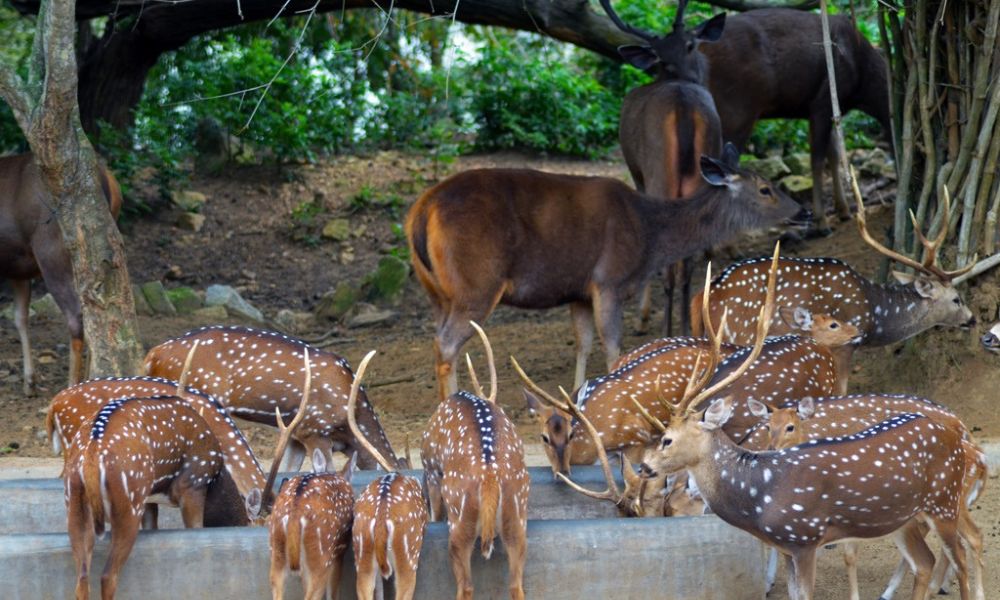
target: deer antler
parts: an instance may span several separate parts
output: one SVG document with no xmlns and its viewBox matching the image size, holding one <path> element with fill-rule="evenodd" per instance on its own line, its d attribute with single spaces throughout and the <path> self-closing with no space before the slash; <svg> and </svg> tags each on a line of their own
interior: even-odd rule
<svg viewBox="0 0 1000 600">
<path fill-rule="evenodd" d="M 510 356 L 511 363 L 524 384 L 533 392 L 537 395 L 542 402 L 553 408 L 556 408 L 565 412 L 570 412 L 560 407 L 562 403 L 544 390 L 537 384 L 530 379 L 513 356 Z"/>
<path fill-rule="evenodd" d="M 186 393 L 187 383 L 189 378 L 191 365 L 196 351 L 201 341 L 202 340 L 195 340 L 187 355 L 179 378 L 177 384 L 178 396 L 183 398 Z"/>
<path fill-rule="evenodd" d="M 599 434 L 591 422 L 585 417 L 583 413 L 572 401 L 564 389 L 560 386 L 560 391 L 565 400 L 561 409 L 571 414 L 581 422 L 593 441 L 600 463 L 608 485 L 604 492 L 598 492 L 582 487 L 561 473 L 555 475 L 576 491 L 592 498 L 604 500 L 610 500 L 617 504 L 621 502 L 624 496 L 618 488 L 614 478 L 606 452 Z"/>
<path fill-rule="evenodd" d="M 478 334 L 482 341 L 485 348 L 490 376 L 490 383 L 491 387 L 489 397 L 485 396 L 474 370 L 471 359 L 466 353 L 466 360 L 471 380 L 473 384 L 476 395 L 485 399 L 491 403 L 495 403 L 497 395 L 497 375 L 492 348 L 488 338 L 482 328 L 475 321 L 470 321 L 470 324 Z"/>
<path fill-rule="evenodd" d="M 675 17 L 673 24 L 673 31 L 677 32 L 684 30 L 683 20 L 686 7 L 688 0 L 679 0 Z"/>
<path fill-rule="evenodd" d="M 311 368 L 309 350 L 304 348 L 305 382 L 302 399 L 297 411 L 290 424 L 286 426 L 280 412 L 279 408 L 275 407 L 276 421 L 279 431 L 279 438 L 274 455 L 272 465 L 263 492 L 261 503 L 262 512 L 269 512 L 274 499 L 273 487 L 276 479 L 279 466 L 291 435 L 300 422 L 304 418 L 311 390 Z"/>
<path fill-rule="evenodd" d="M 625 23 L 616 13 L 613 9 L 609 0 L 600 0 L 600 4 L 608 16 L 618 28 L 625 32 L 636 36 L 648 41 L 654 40 L 657 37 Z"/>
<path fill-rule="evenodd" d="M 938 254 L 948 232 L 950 217 L 950 194 L 947 187 L 943 187 L 942 202 L 942 218 L 941 227 L 937 237 L 933 241 L 929 241 L 921 231 L 921 227 L 912 211 L 909 211 L 915 234 L 924 248 L 924 261 L 920 262 L 890 249 L 873 238 L 867 229 L 865 214 L 866 211 L 853 167 L 850 167 L 850 173 L 852 190 L 858 207 L 856 219 L 860 235 L 867 244 L 883 255 L 905 266 L 935 277 L 943 282 L 949 282 L 972 269 L 975 261 L 970 261 L 970 265 L 954 271 L 945 271 L 937 265 Z"/>
<path fill-rule="evenodd" d="M 371 454 L 382 467 L 387 471 L 391 472 L 397 470 L 367 439 L 358 426 L 355 413 L 358 393 L 368 364 L 376 353 L 376 350 L 371 350 L 362 360 L 357 369 L 350 389 L 347 407 L 347 415 L 349 428 L 355 438 L 369 454 Z"/>
<path fill-rule="evenodd" d="M 655 417 L 633 397 L 631 395 L 629 398 L 641 416 L 652 426 L 661 432 L 665 432 L 668 428 L 659 419 Z M 660 392 L 660 386 L 661 376 L 658 374 L 655 384 L 655 392 L 658 399 L 662 402 L 664 402 Z"/>
</svg>

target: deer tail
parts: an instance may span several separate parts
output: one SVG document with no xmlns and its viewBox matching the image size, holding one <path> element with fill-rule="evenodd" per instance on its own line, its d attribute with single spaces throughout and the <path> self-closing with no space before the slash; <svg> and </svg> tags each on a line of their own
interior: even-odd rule
<svg viewBox="0 0 1000 600">
<path fill-rule="evenodd" d="M 479 511 L 479 526 L 482 557 L 489 559 L 494 549 L 494 542 L 496 535 L 496 526 L 497 514 L 500 498 L 500 490 L 496 470 L 487 467 L 483 483 L 480 488 Z"/>
<path fill-rule="evenodd" d="M 394 529 L 392 521 L 387 518 L 376 518 L 374 525 L 374 550 L 376 560 L 383 578 L 387 578 L 391 575 L 393 570 L 388 558 L 388 552 L 392 544 Z"/>
<path fill-rule="evenodd" d="M 104 534 L 106 516 L 105 505 L 107 504 L 106 473 L 102 458 L 96 448 L 87 448 L 80 468 L 80 472 L 85 498 L 91 509 L 95 534 L 99 536 Z M 110 506 L 106 507 L 110 510 Z"/>
<path fill-rule="evenodd" d="M 973 477 L 968 486 L 965 500 L 968 506 L 972 505 L 980 495 L 985 488 L 989 474 L 987 462 L 985 454 L 978 448 L 976 448 L 975 464 Z"/>
<path fill-rule="evenodd" d="M 296 572 L 300 570 L 302 540 L 306 516 L 299 516 L 297 519 L 295 514 L 285 516 L 287 520 L 285 524 L 285 548 L 287 559 L 287 564 L 290 571 Z"/>
<path fill-rule="evenodd" d="M 54 454 L 58 455 L 63 452 L 62 437 L 58 422 L 58 416 L 51 406 L 46 415 L 45 424 L 46 433 Z"/>
</svg>

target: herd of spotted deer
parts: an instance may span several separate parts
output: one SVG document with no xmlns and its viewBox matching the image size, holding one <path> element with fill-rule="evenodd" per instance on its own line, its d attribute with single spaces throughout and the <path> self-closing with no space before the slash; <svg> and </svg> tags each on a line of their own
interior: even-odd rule
<svg viewBox="0 0 1000 600">
<path fill-rule="evenodd" d="M 411 598 L 427 519 L 448 521 L 450 555 L 459 599 L 472 597 L 471 555 L 477 538 L 487 558 L 499 534 L 508 556 L 510 597 L 522 599 L 529 483 L 521 437 L 497 401 L 497 374 L 490 343 L 479 325 L 500 302 L 527 309 L 570 305 L 578 345 L 574 393 L 550 394 L 534 383 L 512 357 L 554 475 L 585 495 L 614 503 L 621 515 L 646 517 L 713 513 L 773 547 L 767 582 L 773 584 L 778 551 L 787 558 L 790 597 L 805 600 L 813 595 L 816 549 L 843 539 L 852 597 L 858 599 L 855 539 L 891 535 L 904 558 L 882 598 L 890 598 L 908 569 L 914 572 L 913 598 L 923 599 L 955 573 L 962 598 L 983 599 L 982 538 L 968 511 L 986 481 L 985 457 L 965 425 L 948 408 L 923 398 L 873 393 L 846 395 L 854 350 L 902 341 L 937 325 L 968 327 L 976 322 L 952 285 L 959 272 L 942 270 L 935 262 L 948 226 L 932 241 L 917 233 L 926 250 L 921 262 L 893 252 L 869 236 L 857 189 L 859 232 L 873 248 L 914 271 L 894 285 L 873 284 L 840 260 L 774 257 L 740 261 L 711 279 L 683 317 L 695 336 L 660 338 L 619 357 L 623 301 L 659 270 L 748 231 L 808 217 L 766 180 L 737 168 L 738 152 L 722 138 L 744 145 L 754 120 L 774 116 L 810 116 L 817 224 L 826 226 L 820 183 L 830 144 L 829 101 L 818 43 L 819 16 L 790 10 L 754 10 L 728 20 L 722 14 L 686 32 L 681 1 L 672 34 L 654 37 L 626 24 L 601 0 L 613 23 L 646 43 L 620 48 L 624 58 L 642 68 L 659 68 L 658 80 L 629 93 L 622 110 L 621 147 L 639 192 L 616 180 L 497 168 L 459 173 L 422 194 L 405 222 L 415 272 L 430 298 L 436 320 L 435 352 L 441 401 L 426 427 L 421 446 L 423 482 L 401 473 L 411 461 L 397 457 L 360 383 L 374 350 L 352 371 L 344 359 L 281 334 L 240 327 L 204 327 L 154 347 L 145 358 L 146 376 L 96 379 L 81 383 L 79 306 L 71 291 L 56 296 L 74 327 L 72 385 L 53 398 L 45 424 L 56 452 L 63 452 L 68 528 L 78 572 L 77 598 L 88 598 L 93 543 L 110 523 L 111 549 L 102 577 L 102 597 L 111 598 L 140 527 L 156 528 L 158 504 L 179 505 L 186 527 L 267 524 L 270 533 L 272 594 L 280 599 L 288 571 L 301 571 L 308 599 L 336 590 L 344 551 L 353 545 L 359 598 L 372 599 L 377 577 L 396 576 L 396 598 Z M 0 275 L 24 281 L 41 273 L 53 288 L 66 281 L 68 258 L 50 224 L 23 211 L 41 193 L 30 157 L 0 160 L 0 175 L 13 186 L 15 203 L 3 208 L 24 235 L 16 255 L 34 258 Z M 843 108 L 861 107 L 887 125 L 887 95 L 883 60 L 845 18 L 833 18 Z M 476 332 L 485 346 L 490 376 L 487 396 L 467 358 L 472 391 L 458 391 L 455 363 L 462 346 Z M 266 475 L 231 416 L 280 428 L 273 464 Z M 598 493 L 570 480 L 572 465 L 601 464 L 609 487 Z M 24 284 L 15 287 L 27 387 L 32 382 Z M 608 375 L 585 379 L 596 324 L 607 353 Z M 349 482 L 354 466 L 386 470 L 355 499 Z M 767 68 L 795 68 L 797 89 L 769 87 Z M 298 471 L 309 454 L 314 472 L 286 480 L 273 492 L 278 471 Z M 944 557 L 937 562 L 924 539 L 929 529 L 941 537 Z M 352 457 L 341 472 L 326 472 L 336 450 Z M 761 69 L 733 71 L 727 57 L 735 53 Z M 982 338 L 985 348 L 1000 352 L 1000 325 Z M 114 212 L 121 198 L 109 173 L 104 184 Z M 619 453 L 624 490 L 617 485 L 608 454 Z M 835 198 L 843 216 L 846 208 L 835 172 Z M 687 289 L 690 267 L 672 268 Z M 971 587 L 964 543 L 973 554 Z M 668 335 L 673 282 L 668 276 Z"/>
</svg>

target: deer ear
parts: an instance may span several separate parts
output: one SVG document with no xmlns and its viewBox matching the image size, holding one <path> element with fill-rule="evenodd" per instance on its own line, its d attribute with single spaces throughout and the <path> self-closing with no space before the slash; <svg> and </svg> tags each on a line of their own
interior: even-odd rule
<svg viewBox="0 0 1000 600">
<path fill-rule="evenodd" d="M 311 457 L 312 459 L 312 469 L 314 473 L 323 473 L 327 471 L 327 463 L 326 458 L 320 449 L 316 448 L 313 452 Z"/>
<path fill-rule="evenodd" d="M 913 286 L 919 295 L 924 298 L 933 298 L 935 295 L 935 285 L 929 280 L 922 277 L 916 277 L 913 282 Z"/>
<path fill-rule="evenodd" d="M 815 404 L 812 397 L 806 396 L 799 401 L 797 411 L 800 418 L 805 419 L 811 418 L 815 412 Z"/>
<path fill-rule="evenodd" d="M 737 147 L 731 142 L 726 142 L 723 149 L 721 158 L 723 163 L 733 170 L 739 166 L 740 157 L 740 153 Z"/>
<path fill-rule="evenodd" d="M 735 180 L 735 174 L 733 170 L 725 164 L 713 158 L 703 155 L 700 157 L 700 165 L 703 179 L 711 185 L 718 187 L 733 187 Z"/>
<path fill-rule="evenodd" d="M 543 406 L 539 399 L 532 393 L 526 389 L 521 388 L 528 409 L 532 415 L 537 415 L 542 412 Z"/>
<path fill-rule="evenodd" d="M 726 13 L 721 13 L 699 24 L 692 32 L 699 42 L 714 42 L 720 39 L 724 30 L 726 19 Z"/>
<path fill-rule="evenodd" d="M 358 452 L 353 452 L 350 458 L 341 471 L 340 474 L 346 482 L 350 482 L 356 469 L 358 457 Z"/>
<path fill-rule="evenodd" d="M 748 400 L 748 408 L 751 414 L 759 418 L 766 418 L 768 415 L 768 410 L 767 406 L 760 402 L 752 398 Z"/>
<path fill-rule="evenodd" d="M 245 506 L 248 516 L 251 521 L 255 520 L 259 517 L 262 507 L 262 491 L 258 488 L 252 488 L 249 492 L 245 500 Z"/>
<path fill-rule="evenodd" d="M 706 410 L 700 423 L 701 427 L 707 430 L 714 430 L 719 428 L 727 422 L 732 412 L 732 407 L 731 398 L 727 397 L 726 398 L 718 399 L 712 402 L 708 409 Z"/>
<path fill-rule="evenodd" d="M 903 285 L 906 285 L 911 283 L 917 278 L 912 274 L 900 271 L 893 270 L 892 275 L 897 282 Z"/>
<path fill-rule="evenodd" d="M 626 62 L 643 71 L 647 71 L 655 65 L 660 62 L 659 57 L 648 46 L 632 45 L 624 45 L 617 48 L 620 55 Z"/>
<path fill-rule="evenodd" d="M 804 331 L 811 331 L 813 327 L 813 317 L 811 312 L 807 309 L 803 307 L 795 307 L 793 314 L 794 321 L 798 327 Z"/>
</svg>

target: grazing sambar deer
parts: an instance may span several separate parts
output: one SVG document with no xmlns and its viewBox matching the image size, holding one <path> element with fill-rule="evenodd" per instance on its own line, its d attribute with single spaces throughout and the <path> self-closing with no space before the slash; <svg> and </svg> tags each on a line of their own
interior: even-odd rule
<svg viewBox="0 0 1000 600">
<path fill-rule="evenodd" d="M 709 186 L 687 199 L 667 202 L 640 194 L 619 181 L 609 178 L 562 175 L 523 169 L 478 169 L 457 174 L 428 190 L 415 203 L 407 216 L 406 230 L 415 272 L 430 298 L 436 321 L 435 356 L 441 398 L 458 389 L 454 365 L 460 348 L 473 333 L 468 321 L 485 319 L 499 303 L 538 309 L 570 304 L 577 341 L 575 388 L 584 380 L 595 320 L 610 368 L 619 355 L 623 301 L 660 268 L 751 229 L 769 226 L 795 217 L 801 208 L 762 178 L 703 155 L 700 169 Z"/>
<path fill-rule="evenodd" d="M 416 479 L 399 473 L 397 466 L 382 457 L 378 450 L 368 444 L 353 415 L 356 404 L 357 392 L 368 364 L 375 353 L 373 349 L 359 364 L 348 403 L 348 423 L 356 438 L 388 473 L 370 483 L 361 493 L 354 504 L 354 520 L 352 534 L 354 557 L 357 568 L 356 590 L 359 600 L 372 600 L 375 593 L 377 575 L 385 579 L 395 574 L 395 599 L 410 600 L 414 594 L 416 577 L 426 524 L 428 519 L 426 505 L 420 482 Z"/>
<path fill-rule="evenodd" d="M 14 322 L 20 338 L 23 358 L 23 388 L 26 395 L 34 394 L 35 383 L 28 327 L 31 280 L 41 276 L 67 321 L 71 336 L 70 353 L 69 386 L 83 380 L 83 325 L 80 302 L 75 289 L 70 256 L 64 245 L 59 225 L 53 213 L 55 207 L 33 155 L 25 154 L 0 158 L 0 257 L 0 279 L 10 279 L 14 293 Z M 122 197 L 118 183 L 112 173 L 100 164 L 98 178 L 113 218 L 117 218 L 122 202 Z"/>
<path fill-rule="evenodd" d="M 275 426 L 275 408 L 286 418 L 295 410 L 301 395 L 300 385 L 301 361 L 306 349 L 312 355 L 313 399 L 300 426 L 295 429 L 289 451 L 280 466 L 281 471 L 298 470 L 306 456 L 319 448 L 328 464 L 332 464 L 332 452 L 359 453 L 358 464 L 363 469 L 375 469 L 378 463 L 352 436 L 347 426 L 347 397 L 354 376 L 346 360 L 330 352 L 311 347 L 303 341 L 277 333 L 238 326 L 211 326 L 194 330 L 154 347 L 148 352 L 144 362 L 146 374 L 171 379 L 178 377 L 184 355 L 194 343 L 199 342 L 205 347 L 191 376 L 191 385 L 217 398 L 232 415 L 253 422 Z M 391 460 L 397 460 L 373 407 L 362 389 L 357 417 L 359 425 L 370 443 Z"/>
<path fill-rule="evenodd" d="M 469 361 L 469 371 L 475 394 L 463 391 L 451 395 L 440 403 L 430 419 L 422 440 L 421 452 L 424 468 L 424 479 L 432 520 L 447 519 L 449 528 L 449 555 L 457 586 L 457 600 L 470 600 L 473 596 L 470 561 L 475 541 L 479 537 L 482 555 L 488 559 L 493 551 L 497 525 L 508 559 L 510 597 L 514 600 L 523 600 L 523 571 L 526 554 L 527 505 L 530 481 L 524 462 L 523 443 L 513 423 L 496 403 L 497 387 L 496 370 L 491 347 L 485 334 L 476 323 L 469 325 L 480 336 L 485 346 L 490 375 L 490 395 L 485 397 Z"/>
<path fill-rule="evenodd" d="M 624 23 L 614 11 L 609 0 L 601 0 L 602 7 L 615 24 L 625 32 L 641 37 L 648 46 L 620 46 L 619 53 L 627 61 L 643 71 L 658 65 L 656 80 L 633 89 L 626 95 L 622 105 L 619 134 L 623 156 L 638 190 L 650 196 L 670 200 L 691 196 L 707 185 L 701 176 L 699 160 L 700 155 L 717 156 L 724 150 L 720 120 L 711 93 L 701 84 L 700 77 L 678 72 L 660 59 L 678 52 L 674 46 L 683 36 L 683 13 L 686 0 L 680 2 L 671 37 L 650 35 Z M 690 323 L 685 310 L 689 302 L 693 261 L 690 257 L 668 268 L 664 286 L 666 298 L 664 318 L 664 334 L 672 335 L 673 300 L 675 287 L 681 290 L 682 334 L 690 331 Z M 725 22 L 725 14 L 705 22 L 690 33 L 691 43 L 714 42 L 721 36 Z M 649 319 L 649 296 L 648 287 L 643 292 L 641 314 L 643 326 Z M 727 145 L 726 151 L 738 162 L 738 151 L 731 145 Z"/>
<path fill-rule="evenodd" d="M 833 176 L 835 206 L 843 220 L 851 216 L 842 187 L 838 159 L 832 139 L 832 107 L 823 45 L 820 15 L 793 9 L 771 8 L 751 10 L 725 18 L 724 35 L 712 44 L 698 44 L 698 33 L 722 15 L 691 31 L 677 30 L 661 39 L 653 49 L 670 48 L 669 52 L 656 51 L 660 69 L 681 78 L 701 83 L 709 89 L 721 120 L 722 138 L 744 150 L 757 120 L 772 118 L 808 119 L 813 188 L 813 213 L 816 225 L 824 234 L 830 230 L 823 201 L 824 163 L 829 161 Z M 846 15 L 829 15 L 829 21 L 833 46 L 839 104 L 843 112 L 858 109 L 874 117 L 891 140 L 887 65 L 883 57 L 854 26 Z"/>
<path fill-rule="evenodd" d="M 974 266 L 947 272 L 937 265 L 937 256 L 948 230 L 949 199 L 946 191 L 943 197 L 944 220 L 939 236 L 933 241 L 926 240 L 915 221 L 914 228 L 924 248 L 924 261 L 917 261 L 886 248 L 868 233 L 863 207 L 856 215 L 860 232 L 864 240 L 877 251 L 891 259 L 915 270 L 917 274 L 892 272 L 899 284 L 883 285 L 868 281 L 844 262 L 831 258 L 800 258 L 782 257 L 781 262 L 781 279 L 777 301 L 779 305 L 801 307 L 815 313 L 822 313 L 858 327 L 864 336 L 859 344 L 867 346 L 881 346 L 903 341 L 937 325 L 968 328 L 975 324 L 975 318 L 963 302 L 952 281 Z M 712 284 L 710 315 L 714 322 L 726 311 L 732 324 L 727 340 L 734 343 L 747 343 L 746 327 L 759 309 L 763 297 L 758 287 L 768 260 L 760 258 L 739 262 L 726 269 Z M 692 304 L 693 329 L 697 335 L 702 329 L 704 320 L 698 307 Z M 782 334 L 793 330 L 788 324 L 776 319 L 772 327 Z M 860 193 L 855 193 L 860 207 Z"/>
</svg>

